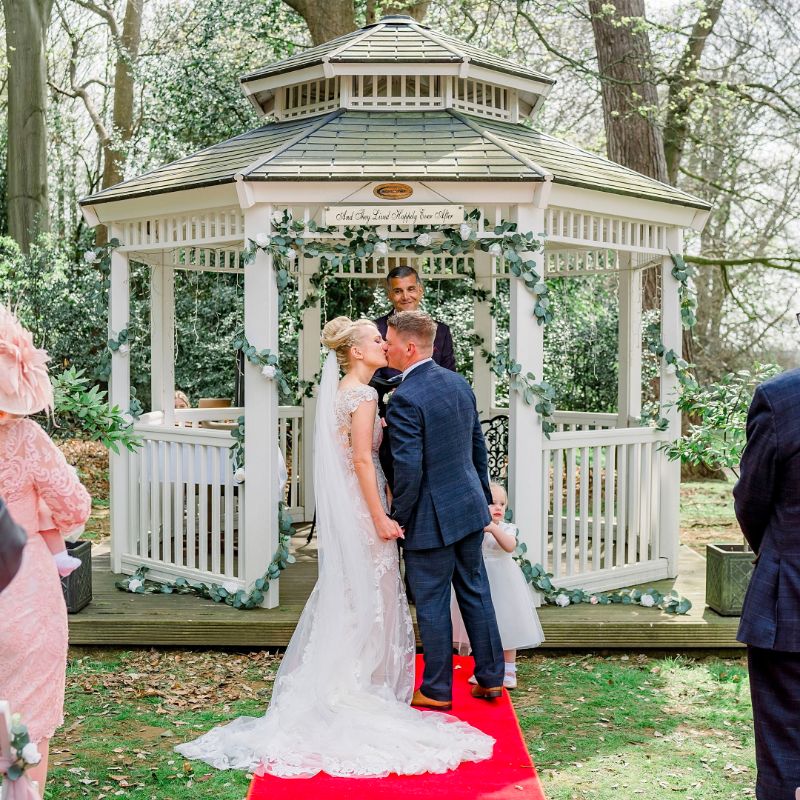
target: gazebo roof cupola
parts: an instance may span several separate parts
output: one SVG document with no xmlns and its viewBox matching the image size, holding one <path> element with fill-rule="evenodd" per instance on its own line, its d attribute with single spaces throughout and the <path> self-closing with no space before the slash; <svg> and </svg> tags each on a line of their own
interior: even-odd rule
<svg viewBox="0 0 800 800">
<path fill-rule="evenodd" d="M 278 120 L 296 119 L 324 114 L 337 109 L 412 111 L 452 108 L 480 116 L 512 122 L 534 115 L 555 82 L 552 78 L 421 25 L 407 15 L 389 15 L 377 22 L 241 77 L 242 89 L 261 115 L 273 114 Z"/>
</svg>

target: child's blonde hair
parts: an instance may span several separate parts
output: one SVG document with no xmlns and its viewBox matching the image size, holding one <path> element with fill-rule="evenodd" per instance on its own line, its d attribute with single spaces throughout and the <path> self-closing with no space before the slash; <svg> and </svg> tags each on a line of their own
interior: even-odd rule
<svg viewBox="0 0 800 800">
<path fill-rule="evenodd" d="M 498 490 L 502 494 L 503 502 L 508 503 L 508 496 L 505 488 L 502 484 L 495 482 L 490 482 L 490 491 Z"/>
</svg>

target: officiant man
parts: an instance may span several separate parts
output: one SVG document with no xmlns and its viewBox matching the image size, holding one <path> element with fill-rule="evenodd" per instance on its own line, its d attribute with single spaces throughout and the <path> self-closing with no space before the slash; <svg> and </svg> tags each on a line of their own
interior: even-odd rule
<svg viewBox="0 0 800 800">
<path fill-rule="evenodd" d="M 374 321 L 382 337 L 386 338 L 389 318 L 397 312 L 418 310 L 424 293 L 424 286 L 417 271 L 412 266 L 402 265 L 391 270 L 386 277 L 386 290 L 387 296 L 393 307 L 390 312 Z M 437 326 L 432 357 L 436 364 L 455 372 L 456 366 L 451 332 L 448 326 L 440 321 L 436 321 Z M 376 372 L 371 383 L 377 391 L 380 417 L 384 419 L 386 410 L 384 396 L 394 388 L 399 381 L 400 371 L 385 366 Z M 379 453 L 380 461 L 390 487 L 392 486 L 393 466 L 388 435 L 384 436 Z"/>
<path fill-rule="evenodd" d="M 740 464 L 740 478 L 734 488 L 735 512 L 743 533 L 756 555 L 755 566 L 744 602 L 737 638 L 747 646 L 755 738 L 755 752 L 758 771 L 755 791 L 757 800 L 793 800 L 800 781 L 800 369 L 793 369 L 766 381 L 757 388 L 748 413 L 746 429 L 747 441 Z"/>
</svg>

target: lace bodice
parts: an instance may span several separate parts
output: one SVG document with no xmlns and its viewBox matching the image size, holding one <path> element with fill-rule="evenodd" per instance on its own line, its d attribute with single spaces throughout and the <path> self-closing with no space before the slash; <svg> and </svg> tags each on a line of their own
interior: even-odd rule
<svg viewBox="0 0 800 800">
<path fill-rule="evenodd" d="M 378 397 L 376 390 L 372 387 L 364 384 L 354 387 L 345 387 L 338 390 L 334 412 L 341 443 L 345 450 L 346 459 L 349 470 L 354 474 L 351 437 L 352 415 L 361 404 L 367 402 L 377 402 Z M 376 407 L 372 443 L 372 451 L 373 463 L 375 467 L 379 493 L 384 509 L 388 512 L 388 504 L 386 496 L 386 481 L 378 455 L 383 433 L 381 422 Z"/>
</svg>

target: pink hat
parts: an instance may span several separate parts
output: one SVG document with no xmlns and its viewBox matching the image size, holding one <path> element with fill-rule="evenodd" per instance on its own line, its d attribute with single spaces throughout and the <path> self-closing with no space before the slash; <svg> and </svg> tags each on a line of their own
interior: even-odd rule
<svg viewBox="0 0 800 800">
<path fill-rule="evenodd" d="M 49 357 L 45 350 L 34 347 L 31 333 L 25 329 L 8 309 L 0 304 L 0 411 L 18 415 L 27 415 L 51 409 L 53 405 L 53 390 L 46 365 Z"/>
</svg>

